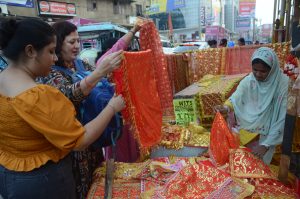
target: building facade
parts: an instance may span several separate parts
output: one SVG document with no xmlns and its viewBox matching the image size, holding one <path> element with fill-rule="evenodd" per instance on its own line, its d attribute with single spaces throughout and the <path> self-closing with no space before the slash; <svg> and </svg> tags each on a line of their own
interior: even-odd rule
<svg viewBox="0 0 300 199">
<path fill-rule="evenodd" d="M 238 0 L 226 0 L 225 3 L 224 7 L 225 13 L 224 11 L 225 24 L 225 28 L 231 31 L 231 32 L 235 32 L 236 22 L 238 16 L 239 2 Z"/>
<path fill-rule="evenodd" d="M 96 21 L 103 22 L 109 21 L 115 23 L 125 25 L 129 25 L 131 17 L 139 16 L 144 15 L 145 10 L 150 4 L 150 0 L 137 0 L 133 1 L 129 0 L 58 0 L 48 1 L 32 0 L 34 7 L 29 7 L 14 5 L 12 5 L 8 2 L 6 5 L 4 2 L 2 6 L 6 6 L 9 14 L 14 15 L 32 17 L 40 17 L 48 21 L 54 21 L 62 19 L 69 19 L 74 17 L 92 19 Z M 57 13 L 53 14 L 50 13 L 46 14 L 41 14 L 41 4 L 43 10 L 50 6 L 51 7 L 53 6 L 48 3 L 58 3 L 55 9 L 62 9 L 63 4 L 74 4 L 75 14 L 71 15 L 64 15 L 62 10 L 58 11 L 62 14 Z"/>
</svg>

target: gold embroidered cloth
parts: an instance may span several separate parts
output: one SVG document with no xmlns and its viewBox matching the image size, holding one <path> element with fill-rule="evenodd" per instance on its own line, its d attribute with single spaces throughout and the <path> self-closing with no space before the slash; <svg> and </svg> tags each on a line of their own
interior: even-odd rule
<svg viewBox="0 0 300 199">
<path fill-rule="evenodd" d="M 152 60 L 152 54 L 150 50 L 146 51 L 138 52 L 124 52 L 125 57 L 119 69 L 114 71 L 113 75 L 116 86 L 116 92 L 123 95 L 126 103 L 126 106 L 122 113 L 124 120 L 131 125 L 133 131 L 142 151 L 147 149 L 152 146 L 158 144 L 161 138 L 162 117 L 162 113 L 160 101 L 158 94 Z"/>
<path fill-rule="evenodd" d="M 229 161 L 230 166 L 230 170 L 231 176 L 241 178 L 261 178 L 272 179 L 276 179 L 276 178 L 268 166 L 260 159 L 247 150 L 241 149 L 231 149 L 230 152 L 230 163 Z"/>
<path fill-rule="evenodd" d="M 239 147 L 239 141 L 235 135 L 230 131 L 225 120 L 221 114 L 221 113 L 217 112 L 211 129 L 210 142 L 209 151 L 211 159 L 212 159 L 217 166 L 221 166 L 229 162 L 229 150 L 231 149 L 235 149 Z"/>
<path fill-rule="evenodd" d="M 198 95 L 199 99 L 200 124 L 204 126 L 205 127 L 210 127 L 212 123 L 215 112 L 214 107 L 217 105 L 222 105 L 231 95 L 235 90 L 238 84 L 246 75 L 247 74 L 241 74 L 237 75 L 232 75 L 224 76 L 220 75 L 216 76 L 211 75 L 207 75 L 201 79 L 198 83 L 201 88 Z"/>
<path fill-rule="evenodd" d="M 152 66 L 155 72 L 155 77 L 157 84 L 157 88 L 161 104 L 161 107 L 163 112 L 163 116 L 174 117 L 173 104 L 173 93 L 169 77 L 166 58 L 163 52 L 162 43 L 161 44 L 159 33 L 155 26 L 154 22 L 149 20 L 141 26 L 140 35 L 139 41 L 140 41 L 141 50 L 152 50 L 152 57 L 151 55 L 152 62 Z"/>
</svg>

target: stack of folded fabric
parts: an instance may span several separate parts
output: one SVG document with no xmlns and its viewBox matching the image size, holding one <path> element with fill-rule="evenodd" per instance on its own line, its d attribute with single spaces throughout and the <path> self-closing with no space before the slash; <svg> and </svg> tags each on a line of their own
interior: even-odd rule
<svg viewBox="0 0 300 199">
<path fill-rule="evenodd" d="M 235 90 L 239 83 L 247 74 L 240 74 L 238 75 L 216 75 L 218 76 L 211 75 L 207 75 L 202 78 L 198 83 L 201 88 L 198 95 L 199 99 L 200 124 L 206 127 L 210 127 L 212 123 L 215 112 L 214 107 L 217 105 L 222 105 L 231 95 Z"/>
</svg>

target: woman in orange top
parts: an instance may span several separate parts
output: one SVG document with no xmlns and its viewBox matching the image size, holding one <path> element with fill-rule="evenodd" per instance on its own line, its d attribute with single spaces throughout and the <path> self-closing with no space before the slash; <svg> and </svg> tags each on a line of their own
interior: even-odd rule
<svg viewBox="0 0 300 199">
<path fill-rule="evenodd" d="M 34 80 L 40 76 L 46 76 L 49 72 L 51 67 L 57 59 L 55 52 L 56 42 L 55 31 L 46 23 L 37 19 L 26 19 L 18 22 L 12 19 L 1 22 L 0 29 L 0 47 L 5 57 L 9 58 L 9 66 L 0 75 L 0 198 L 26 198 L 43 199 L 50 198 L 60 199 L 75 198 L 75 189 L 69 153 L 73 150 L 83 150 L 99 137 L 114 114 L 124 108 L 124 101 L 122 96 L 113 97 L 106 108 L 91 122 L 83 126 L 76 120 L 76 112 L 72 104 L 59 90 L 47 85 L 37 85 Z M 116 69 L 123 56 L 112 56 L 107 59 L 106 64 Z M 88 87 L 83 81 L 83 86 Z"/>
</svg>

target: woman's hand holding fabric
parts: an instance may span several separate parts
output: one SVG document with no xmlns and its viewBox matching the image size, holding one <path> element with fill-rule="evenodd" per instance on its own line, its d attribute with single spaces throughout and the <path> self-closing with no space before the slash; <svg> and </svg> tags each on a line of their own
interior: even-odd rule
<svg viewBox="0 0 300 199">
<path fill-rule="evenodd" d="M 224 105 L 218 105 L 214 107 L 214 108 L 217 113 L 218 110 L 221 114 L 226 115 L 230 112 L 230 108 L 228 106 Z"/>
<path fill-rule="evenodd" d="M 125 103 L 124 99 L 122 95 L 117 95 L 119 96 L 115 96 L 109 101 L 108 106 L 112 108 L 113 109 L 115 113 L 120 111 L 125 107 Z"/>
<path fill-rule="evenodd" d="M 258 146 L 254 148 L 252 152 L 253 154 L 261 159 L 263 159 L 263 157 L 268 150 L 268 148 L 266 146 L 262 145 L 258 145 Z"/>
<path fill-rule="evenodd" d="M 121 49 L 120 51 L 112 53 L 108 55 L 98 64 L 97 65 L 95 71 L 96 72 L 101 76 L 106 76 L 106 75 L 119 67 L 121 62 L 122 61 L 124 56 L 123 57 L 123 52 Z"/>
</svg>

